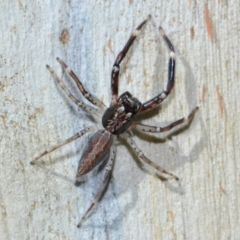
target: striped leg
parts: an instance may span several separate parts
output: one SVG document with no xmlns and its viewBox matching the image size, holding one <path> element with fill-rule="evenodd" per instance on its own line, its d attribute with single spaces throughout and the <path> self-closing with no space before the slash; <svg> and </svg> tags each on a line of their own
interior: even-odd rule
<svg viewBox="0 0 240 240">
<path fill-rule="evenodd" d="M 147 19 L 142 22 L 135 30 L 131 35 L 126 44 L 122 50 L 118 55 L 113 65 L 112 71 L 111 74 L 111 86 L 112 96 L 111 105 L 115 104 L 117 102 L 118 94 L 118 80 L 120 68 L 120 64 L 126 55 L 130 47 L 131 46 L 138 35 L 141 29 L 148 21 L 151 17 L 150 14 Z"/>
<path fill-rule="evenodd" d="M 154 168 L 158 171 L 164 174 L 166 174 L 172 177 L 177 181 L 179 180 L 179 178 L 173 174 L 160 167 L 160 166 L 156 164 L 146 157 L 144 154 L 132 139 L 127 132 L 121 135 L 130 145 L 130 146 L 139 158 Z"/>
<path fill-rule="evenodd" d="M 57 60 L 65 70 L 72 78 L 75 82 L 79 90 L 80 90 L 82 94 L 88 101 L 104 110 L 106 109 L 106 107 L 104 103 L 95 97 L 93 96 L 88 92 L 86 90 L 79 79 L 76 75 L 66 64 L 66 63 L 59 58 L 57 58 Z"/>
<path fill-rule="evenodd" d="M 156 96 L 143 104 L 142 108 L 140 112 L 144 112 L 153 108 L 157 105 L 159 104 L 168 96 L 172 89 L 174 85 L 175 66 L 175 51 L 173 46 L 171 42 L 161 27 L 159 27 L 159 30 L 167 44 L 171 52 L 170 51 L 170 56 L 168 70 L 168 81 L 167 85 L 166 90 Z"/>
<path fill-rule="evenodd" d="M 165 132 L 170 130 L 176 126 L 177 126 L 184 123 L 185 122 L 190 122 L 192 119 L 195 113 L 198 109 L 198 107 L 195 107 L 188 116 L 187 118 L 182 118 L 164 127 L 151 126 L 139 123 L 132 123 L 134 124 L 130 127 L 136 128 L 138 130 L 145 132 L 149 132 L 156 133 Z"/>
<path fill-rule="evenodd" d="M 29 163 L 33 165 L 35 164 L 38 165 L 42 165 L 37 161 L 41 158 L 45 155 L 46 155 L 67 144 L 81 137 L 85 134 L 89 132 L 95 131 L 100 128 L 99 127 L 98 125 L 95 125 L 84 129 L 76 134 L 70 138 L 66 140 L 61 143 L 54 146 L 49 149 L 45 150 L 45 151 L 35 158 L 34 159 L 34 160 Z"/>
<path fill-rule="evenodd" d="M 91 113 L 95 114 L 99 116 L 101 116 L 101 113 L 96 109 L 76 99 L 69 91 L 63 83 L 58 77 L 56 74 L 49 65 L 46 65 L 47 68 L 50 72 L 52 76 L 56 82 L 67 95 L 76 105 L 82 108 Z"/>
<path fill-rule="evenodd" d="M 114 162 L 116 153 L 116 147 L 115 143 L 114 143 L 111 148 L 110 157 L 109 161 L 106 167 L 105 172 L 104 179 L 103 177 L 102 183 L 94 199 L 89 207 L 81 219 L 77 226 L 79 229 L 89 213 L 98 202 L 110 178 L 113 167 Z"/>
</svg>

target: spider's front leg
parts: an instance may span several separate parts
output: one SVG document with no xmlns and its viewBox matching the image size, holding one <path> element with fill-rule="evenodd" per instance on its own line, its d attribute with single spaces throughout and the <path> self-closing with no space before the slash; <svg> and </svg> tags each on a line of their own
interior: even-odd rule
<svg viewBox="0 0 240 240">
<path fill-rule="evenodd" d="M 57 60 L 65 70 L 72 78 L 75 82 L 78 88 L 84 97 L 90 102 L 95 105 L 99 107 L 103 110 L 107 109 L 106 108 L 105 104 L 100 100 L 93 96 L 85 89 L 83 85 L 79 79 L 73 71 L 73 70 L 69 68 L 65 62 L 59 58 L 57 58 Z"/>
<path fill-rule="evenodd" d="M 143 102 L 142 108 L 140 112 L 144 112 L 153 108 L 162 102 L 170 93 L 174 85 L 175 69 L 175 51 L 173 46 L 171 42 L 163 30 L 162 27 L 159 27 L 159 30 L 167 44 L 171 52 L 170 51 L 170 56 L 168 70 L 168 81 L 167 85 L 166 90 L 156 96 L 148 101 L 144 103 Z"/>
<path fill-rule="evenodd" d="M 111 105 L 112 105 L 116 104 L 118 97 L 118 80 L 120 68 L 120 64 L 126 55 L 130 47 L 131 46 L 138 35 L 141 29 L 147 22 L 151 17 L 151 15 L 149 15 L 147 19 L 142 22 L 135 30 L 131 35 L 126 44 L 122 50 L 118 55 L 113 65 L 112 71 L 111 74 L 111 95 L 112 93 Z"/>
<path fill-rule="evenodd" d="M 67 88 L 59 78 L 57 75 L 49 65 L 46 65 L 47 69 L 48 69 L 52 76 L 55 81 L 61 88 L 71 100 L 73 102 L 79 107 L 83 108 L 84 109 L 90 113 L 92 113 L 96 115 L 101 116 L 101 115 L 98 109 L 96 109 L 80 101 L 73 96 L 73 95 Z"/>
</svg>

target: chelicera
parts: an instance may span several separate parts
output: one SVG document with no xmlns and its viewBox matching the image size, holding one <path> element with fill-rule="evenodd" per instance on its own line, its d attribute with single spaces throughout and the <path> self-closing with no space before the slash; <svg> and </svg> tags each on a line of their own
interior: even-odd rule
<svg viewBox="0 0 240 240">
<path fill-rule="evenodd" d="M 130 136 L 131 129 L 136 129 L 140 131 L 155 133 L 165 132 L 183 123 L 192 119 L 198 107 L 194 108 L 187 118 L 182 118 L 164 127 L 145 125 L 135 121 L 136 116 L 152 109 L 157 106 L 167 98 L 174 86 L 175 64 L 175 51 L 171 42 L 160 26 L 159 31 L 162 35 L 170 51 L 168 71 L 168 82 L 165 90 L 146 102 L 142 103 L 129 92 L 125 92 L 118 97 L 118 84 L 120 64 L 142 28 L 148 21 L 149 21 L 150 16 L 140 24 L 131 35 L 126 44 L 115 60 L 111 73 L 111 102 L 109 108 L 101 101 L 87 92 L 82 83 L 75 74 L 61 59 L 57 58 L 57 60 L 65 70 L 72 78 L 75 82 L 82 95 L 91 103 L 96 107 L 90 106 L 80 101 L 72 95 L 50 66 L 46 66 L 49 71 L 56 82 L 72 101 L 78 106 L 93 114 L 102 120 L 102 124 L 97 124 L 93 126 L 85 128 L 70 138 L 60 143 L 45 151 L 33 160 L 30 164 L 40 164 L 38 160 L 45 155 L 50 153 L 57 149 L 90 132 L 95 132 L 90 138 L 87 146 L 82 155 L 78 168 L 76 178 L 78 180 L 84 175 L 90 171 L 105 159 L 108 158 L 103 179 L 96 196 L 83 216 L 77 226 L 80 227 L 83 222 L 91 210 L 96 204 L 100 198 L 110 178 L 116 153 L 116 140 L 121 137 L 128 143 L 139 159 L 148 164 L 159 172 L 168 175 L 178 181 L 178 177 L 162 168 L 158 165 L 147 158 L 140 148 L 135 143 Z"/>
</svg>

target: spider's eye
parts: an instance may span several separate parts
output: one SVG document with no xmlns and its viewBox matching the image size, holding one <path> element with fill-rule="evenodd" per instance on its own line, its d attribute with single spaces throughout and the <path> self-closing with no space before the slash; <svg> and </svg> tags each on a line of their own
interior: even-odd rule
<svg viewBox="0 0 240 240">
<path fill-rule="evenodd" d="M 132 115 L 132 113 L 130 112 L 125 115 L 125 119 L 128 121 L 131 119 Z"/>
<path fill-rule="evenodd" d="M 125 110 L 124 106 L 121 106 L 121 107 L 117 109 L 117 113 L 120 114 L 124 112 Z"/>
</svg>

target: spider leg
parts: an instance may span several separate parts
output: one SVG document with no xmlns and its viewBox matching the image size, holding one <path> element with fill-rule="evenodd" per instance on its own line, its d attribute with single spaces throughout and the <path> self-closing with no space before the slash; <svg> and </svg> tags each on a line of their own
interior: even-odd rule
<svg viewBox="0 0 240 240">
<path fill-rule="evenodd" d="M 73 71 L 73 70 L 69 68 L 65 62 L 59 58 L 57 58 L 57 60 L 65 70 L 72 78 L 75 82 L 78 88 L 82 94 L 88 101 L 104 110 L 106 109 L 106 107 L 104 103 L 95 97 L 93 96 L 88 92 L 86 90 L 83 85 L 79 79 Z"/>
<path fill-rule="evenodd" d="M 120 64 L 126 55 L 130 47 L 131 46 L 138 35 L 141 29 L 148 21 L 151 17 L 151 15 L 149 15 L 147 19 L 142 22 L 135 30 L 131 35 L 126 44 L 122 50 L 118 55 L 113 65 L 112 71 L 111 74 L 111 90 L 112 94 L 111 105 L 115 104 L 117 102 L 118 94 L 118 80 L 120 68 Z"/>
<path fill-rule="evenodd" d="M 173 174 L 167 171 L 147 158 L 141 150 L 127 133 L 126 132 L 121 135 L 130 145 L 130 146 L 139 158 L 154 168 L 158 171 L 164 174 L 166 174 L 172 177 L 177 181 L 179 180 L 179 178 Z"/>
<path fill-rule="evenodd" d="M 101 116 L 101 113 L 96 109 L 78 100 L 74 97 L 63 83 L 58 77 L 56 74 L 49 65 L 46 65 L 47 68 L 50 72 L 52 76 L 56 82 L 67 95 L 77 106 L 82 108 L 91 113 L 95 114 L 99 116 Z"/>
<path fill-rule="evenodd" d="M 41 158 L 45 155 L 46 155 L 67 144 L 81 137 L 85 134 L 89 132 L 91 132 L 96 130 L 100 127 L 97 125 L 93 125 L 95 126 L 88 127 L 82 130 L 70 138 L 66 140 L 61 143 L 54 146 L 49 149 L 45 150 L 45 151 L 35 158 L 34 159 L 34 160 L 29 163 L 33 165 L 35 164 L 40 165 L 42 165 L 37 161 Z"/>
<path fill-rule="evenodd" d="M 188 121 L 189 122 L 191 121 L 195 113 L 198 109 L 198 107 L 195 107 L 188 116 L 187 118 L 182 118 L 176 121 L 175 121 L 168 125 L 164 127 L 151 126 L 139 123 L 133 123 L 131 127 L 132 127 L 138 130 L 145 132 L 150 132 L 154 133 L 165 132 L 170 130 L 176 126 L 177 126 L 183 123 Z"/>
<path fill-rule="evenodd" d="M 168 96 L 172 89 L 174 85 L 175 66 L 175 51 L 173 46 L 171 42 L 163 30 L 162 27 L 159 27 L 159 30 L 167 44 L 169 49 L 170 49 L 170 56 L 168 68 L 168 81 L 167 85 L 166 90 L 162 92 L 153 98 L 148 101 L 144 103 L 143 102 L 142 108 L 140 111 L 140 112 L 144 112 L 153 108 L 157 105 L 159 104 Z"/>
<path fill-rule="evenodd" d="M 91 204 L 81 219 L 77 226 L 79 228 L 80 228 L 83 222 L 86 218 L 89 213 L 98 202 L 110 178 L 113 167 L 114 162 L 116 153 L 116 146 L 117 145 L 113 144 L 110 151 L 110 158 L 108 163 L 105 169 L 105 174 L 100 187 Z"/>
</svg>

